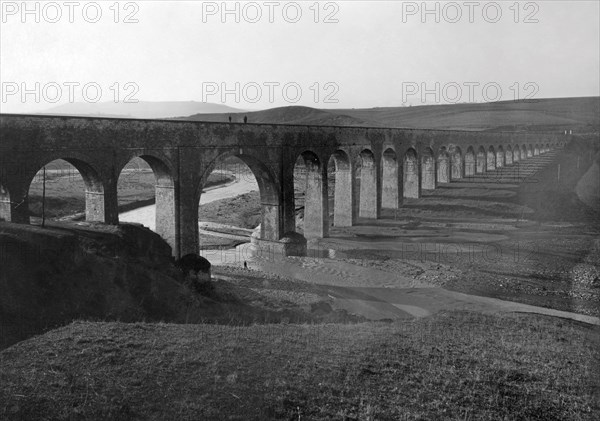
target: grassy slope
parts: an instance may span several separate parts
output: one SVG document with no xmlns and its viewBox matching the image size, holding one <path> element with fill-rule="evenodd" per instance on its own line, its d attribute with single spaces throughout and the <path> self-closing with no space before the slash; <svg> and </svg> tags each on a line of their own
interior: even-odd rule
<svg viewBox="0 0 600 421">
<path fill-rule="evenodd" d="M 386 420 L 417 419 L 495 420 L 499 419 L 594 420 L 600 415 L 598 374 L 600 338 L 597 330 L 572 322 L 532 315 L 489 316 L 467 313 L 449 313 L 413 322 L 369 323 L 354 325 L 256 325 L 247 327 L 204 325 L 77 323 L 21 343 L 0 353 L 0 417 L 17 420 L 58 419 L 229 420 L 307 419 Z"/>
</svg>

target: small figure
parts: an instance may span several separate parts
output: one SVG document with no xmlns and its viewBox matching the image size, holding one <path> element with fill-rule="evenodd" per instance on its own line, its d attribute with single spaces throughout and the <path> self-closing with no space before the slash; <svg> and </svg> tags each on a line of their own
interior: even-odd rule
<svg viewBox="0 0 600 421">
<path fill-rule="evenodd" d="M 244 261 L 244 268 L 247 269 L 248 269 L 248 266 L 246 261 Z"/>
<path fill-rule="evenodd" d="M 247 123 L 247 116 L 244 116 L 244 123 Z"/>
<path fill-rule="evenodd" d="M 231 124 L 232 119 L 231 115 L 229 115 L 228 119 Z"/>
</svg>

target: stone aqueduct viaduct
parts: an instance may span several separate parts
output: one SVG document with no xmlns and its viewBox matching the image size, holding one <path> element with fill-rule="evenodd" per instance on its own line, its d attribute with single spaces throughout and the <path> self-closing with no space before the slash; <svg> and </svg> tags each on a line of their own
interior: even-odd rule
<svg viewBox="0 0 600 421">
<path fill-rule="evenodd" d="M 307 170 L 304 235 L 311 238 L 327 236 L 330 223 L 327 196 L 327 165 L 330 159 L 336 160 L 334 226 L 350 226 L 360 218 L 378 218 L 382 207 L 396 208 L 401 206 L 403 197 L 419 197 L 423 189 L 435 189 L 439 184 L 514 163 L 565 144 L 565 137 L 560 135 L 427 130 L 262 124 L 248 124 L 100 118 L 16 115 L 0 114 L 0 219 L 20 223 L 29 223 L 27 196 L 30 185 L 36 173 L 45 165 L 56 159 L 65 159 L 78 169 L 86 183 L 86 219 L 111 224 L 118 224 L 117 181 L 122 170 L 135 156 L 145 159 L 156 175 L 156 230 L 171 245 L 176 256 L 198 251 L 198 208 L 202 188 L 211 172 L 224 156 L 233 155 L 239 157 L 250 167 L 259 184 L 262 207 L 260 241 L 289 253 L 302 238 L 295 233 L 294 164 L 300 155 L 304 158 Z"/>
</svg>

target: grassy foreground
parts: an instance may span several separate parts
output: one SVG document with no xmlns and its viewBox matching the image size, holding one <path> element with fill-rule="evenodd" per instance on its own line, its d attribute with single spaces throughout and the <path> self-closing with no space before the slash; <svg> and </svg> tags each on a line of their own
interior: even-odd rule
<svg viewBox="0 0 600 421">
<path fill-rule="evenodd" d="M 411 322 L 307 325 L 281 324 L 242 326 L 99 323 L 79 322 L 18 344 L 0 353 L 0 418 L 16 420 L 65 419 L 216 420 L 260 420 L 277 419 L 300 420 L 396 420 L 415 419 L 500 420 L 525 419 L 550 420 L 599 420 L 600 336 L 598 330 L 582 324 L 534 315 L 485 315 L 459 312 L 442 314 Z"/>
</svg>

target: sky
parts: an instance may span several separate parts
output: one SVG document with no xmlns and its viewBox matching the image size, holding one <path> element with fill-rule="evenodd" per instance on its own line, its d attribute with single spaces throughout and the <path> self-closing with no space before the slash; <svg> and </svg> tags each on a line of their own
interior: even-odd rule
<svg viewBox="0 0 600 421">
<path fill-rule="evenodd" d="M 66 102 L 205 101 L 250 110 L 296 105 L 324 108 L 359 108 L 557 97 L 600 96 L 600 1 L 586 1 L 411 2 L 401 1 L 302 1 L 296 2 L 114 1 L 34 2 L 0 1 L 0 80 L 2 89 L 0 111 L 25 113 L 45 110 Z"/>
</svg>

